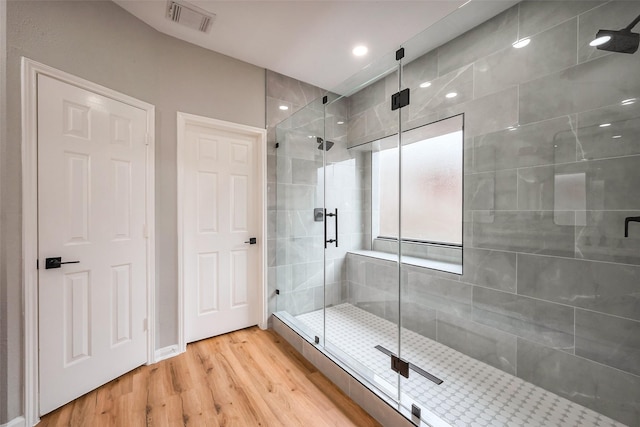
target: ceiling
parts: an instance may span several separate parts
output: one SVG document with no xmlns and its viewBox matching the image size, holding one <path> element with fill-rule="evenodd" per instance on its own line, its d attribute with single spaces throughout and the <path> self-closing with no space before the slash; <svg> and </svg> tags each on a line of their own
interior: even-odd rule
<svg viewBox="0 0 640 427">
<path fill-rule="evenodd" d="M 209 33 L 201 33 L 166 19 L 167 0 L 113 0 L 120 6 L 149 25 L 161 32 L 194 44 L 329 90 L 336 88 L 340 83 L 380 57 L 394 51 L 404 42 L 459 8 L 467 0 L 413 1 L 394 0 L 376 1 L 332 1 L 328 0 L 250 1 L 239 0 L 229 1 L 193 0 L 188 2 L 217 16 Z M 369 53 L 363 57 L 355 57 L 351 52 L 356 44 L 363 44 L 369 47 Z M 476 25 L 488 17 L 477 17 Z"/>
</svg>

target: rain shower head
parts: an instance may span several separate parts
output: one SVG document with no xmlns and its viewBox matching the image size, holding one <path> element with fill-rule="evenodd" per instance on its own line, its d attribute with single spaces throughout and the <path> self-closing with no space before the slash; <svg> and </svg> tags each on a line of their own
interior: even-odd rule
<svg viewBox="0 0 640 427">
<path fill-rule="evenodd" d="M 596 37 L 590 44 L 600 50 L 622 53 L 634 54 L 637 51 L 640 43 L 640 34 L 631 32 L 633 28 L 640 20 L 640 14 L 626 28 L 619 30 L 606 30 L 602 29 L 597 32 Z"/>
<path fill-rule="evenodd" d="M 325 141 L 322 138 L 318 137 L 317 138 L 317 143 L 319 143 L 318 149 L 320 150 L 324 150 L 325 145 Z M 328 151 L 333 147 L 334 143 L 335 142 L 327 141 L 326 142 L 326 151 Z"/>
</svg>

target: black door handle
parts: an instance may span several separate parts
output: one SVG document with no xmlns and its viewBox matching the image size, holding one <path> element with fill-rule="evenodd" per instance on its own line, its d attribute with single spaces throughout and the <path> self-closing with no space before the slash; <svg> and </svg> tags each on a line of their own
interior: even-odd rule
<svg viewBox="0 0 640 427">
<path fill-rule="evenodd" d="M 625 225 L 624 230 L 625 238 L 629 237 L 628 236 L 629 222 L 640 222 L 640 216 L 636 217 L 629 217 L 625 218 Z"/>
<path fill-rule="evenodd" d="M 257 238 L 253 237 L 252 237 L 248 240 L 250 241 L 246 241 L 243 243 L 248 243 L 252 245 L 255 244 L 257 244 Z"/>
<path fill-rule="evenodd" d="M 61 268 L 62 263 L 63 264 L 69 264 L 78 263 L 81 261 L 70 261 L 62 262 L 62 261 L 61 257 L 54 257 L 50 258 L 46 258 L 45 263 L 45 269 L 52 269 Z"/>
<path fill-rule="evenodd" d="M 330 244 L 335 243 L 335 247 L 338 247 L 338 209 L 336 208 L 334 213 L 327 213 L 326 208 L 324 211 L 324 232 L 325 244 L 325 248 L 327 248 L 327 244 Z M 335 217 L 335 239 L 331 239 L 327 240 L 327 222 L 326 218 L 329 217 Z"/>
</svg>

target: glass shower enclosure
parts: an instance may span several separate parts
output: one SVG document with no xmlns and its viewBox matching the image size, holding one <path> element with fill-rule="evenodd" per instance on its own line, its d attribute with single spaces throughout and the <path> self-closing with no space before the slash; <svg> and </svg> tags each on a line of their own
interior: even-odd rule
<svg viewBox="0 0 640 427">
<path fill-rule="evenodd" d="M 274 267 L 277 296 L 276 315 L 404 414 L 419 408 L 422 422 L 431 425 L 640 425 L 640 233 L 634 222 L 640 214 L 640 55 L 601 50 L 588 44 L 601 29 L 624 29 L 640 11 L 640 2 L 614 1 L 603 3 L 565 1 L 486 2 L 469 4 L 289 117 L 276 127 L 276 219 Z M 469 15 L 484 13 L 487 21 L 474 28 L 463 28 Z M 438 36 L 448 31 L 454 36 L 444 41 Z"/>
</svg>

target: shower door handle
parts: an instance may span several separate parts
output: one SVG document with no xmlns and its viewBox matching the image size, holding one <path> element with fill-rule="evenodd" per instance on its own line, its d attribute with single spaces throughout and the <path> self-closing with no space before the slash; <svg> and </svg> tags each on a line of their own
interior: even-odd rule
<svg viewBox="0 0 640 427">
<path fill-rule="evenodd" d="M 327 244 L 330 244 L 335 243 L 335 247 L 338 247 L 338 209 L 336 208 L 334 212 L 336 213 L 327 213 L 326 209 L 325 208 L 324 229 L 325 249 L 327 248 Z M 327 240 L 327 217 L 335 217 L 335 239 L 331 239 Z"/>
<path fill-rule="evenodd" d="M 626 239 L 628 237 L 629 223 L 630 222 L 640 222 L 640 216 L 636 217 L 629 217 L 625 218 L 624 235 Z"/>
</svg>

